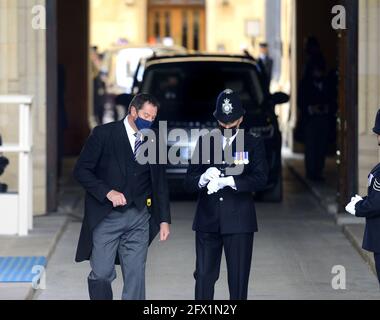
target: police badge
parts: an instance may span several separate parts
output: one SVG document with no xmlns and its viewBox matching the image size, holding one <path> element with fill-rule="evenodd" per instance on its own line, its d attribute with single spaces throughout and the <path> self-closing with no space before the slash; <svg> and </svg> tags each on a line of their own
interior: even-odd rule
<svg viewBox="0 0 380 320">
<path fill-rule="evenodd" d="M 227 115 L 232 114 L 233 108 L 232 104 L 230 103 L 230 99 L 225 99 L 223 104 L 222 107 L 223 113 L 225 113 Z"/>
</svg>

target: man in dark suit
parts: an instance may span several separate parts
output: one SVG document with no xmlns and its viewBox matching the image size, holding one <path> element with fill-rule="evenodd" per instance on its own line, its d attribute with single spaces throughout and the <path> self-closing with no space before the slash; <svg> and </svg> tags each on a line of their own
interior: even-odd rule
<svg viewBox="0 0 380 320">
<path fill-rule="evenodd" d="M 268 44 L 266 43 L 260 43 L 259 48 L 260 46 L 260 54 L 258 60 L 258 65 L 265 76 L 266 88 L 269 91 L 273 73 L 273 59 L 270 57 L 269 52 Z"/>
<path fill-rule="evenodd" d="M 115 263 L 120 263 L 122 269 L 124 284 L 122 299 L 127 300 L 145 300 L 145 267 L 148 245 L 160 230 L 160 241 L 166 241 L 169 235 L 170 214 L 168 190 L 164 167 L 156 163 L 150 163 L 142 164 L 139 160 L 139 151 L 146 140 L 142 133 L 151 126 L 157 115 L 159 104 L 152 95 L 142 94 L 135 97 L 130 104 L 128 116 L 124 120 L 96 127 L 88 139 L 81 153 L 74 171 L 74 176 L 86 190 L 85 207 L 85 214 L 77 250 L 76 261 L 90 260 L 92 270 L 88 278 L 89 292 L 91 300 L 108 300 L 113 298 L 111 283 L 116 278 Z M 153 143 L 158 144 L 158 137 Z"/>
<path fill-rule="evenodd" d="M 253 246 L 254 233 L 258 231 L 253 196 L 253 192 L 259 191 L 266 186 L 268 171 L 263 141 L 244 132 L 240 127 L 245 113 L 238 95 L 227 89 L 218 96 L 216 111 L 214 115 L 220 126 L 219 134 L 211 138 L 210 134 L 200 138 L 185 180 L 185 189 L 189 192 L 199 192 L 199 197 L 193 227 L 196 234 L 196 269 L 194 274 L 196 282 L 195 295 L 196 300 L 212 300 L 214 296 L 214 287 L 219 276 L 222 251 L 224 247 L 227 265 L 229 290 L 231 300 L 243 300 L 247 299 L 248 286 Z M 204 159 L 203 152 L 209 148 L 210 159 Z M 209 146 L 204 145 L 210 142 Z"/>
<path fill-rule="evenodd" d="M 358 195 L 352 198 L 350 203 L 347 205 L 346 210 L 353 215 L 359 217 L 366 218 L 366 224 L 363 242 L 363 249 L 374 253 L 374 256 L 378 279 L 380 284 L 380 163 L 373 168 L 368 177 L 368 195 L 363 198 Z M 379 147 L 380 145 L 380 109 L 377 114 L 375 126 L 372 131 L 377 135 Z"/>
</svg>

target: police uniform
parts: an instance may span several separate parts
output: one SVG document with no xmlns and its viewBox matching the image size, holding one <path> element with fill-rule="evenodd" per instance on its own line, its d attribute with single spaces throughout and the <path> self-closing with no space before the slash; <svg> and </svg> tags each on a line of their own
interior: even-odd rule
<svg viewBox="0 0 380 320">
<path fill-rule="evenodd" d="M 227 265 L 229 290 L 231 300 L 247 300 L 248 285 L 252 256 L 254 233 L 258 231 L 253 193 L 261 190 L 266 186 L 268 173 L 268 169 L 263 141 L 239 130 L 238 134 L 244 135 L 244 150 L 240 150 L 240 146 L 237 142 L 237 135 L 231 144 L 225 143 L 225 148 L 222 152 L 222 164 L 218 163 L 214 148 L 216 143 L 224 143 L 215 139 L 210 139 L 210 158 L 203 163 L 198 164 L 193 160 L 189 167 L 185 181 L 185 189 L 189 192 L 198 192 L 199 196 L 193 225 L 193 229 L 196 233 L 196 268 L 194 275 L 196 281 L 195 300 L 212 300 L 214 296 L 214 286 L 219 277 L 221 257 L 224 248 Z M 224 123 L 231 123 L 241 118 L 245 113 L 238 95 L 227 89 L 218 96 L 215 115 L 216 119 Z M 239 174 L 233 176 L 233 186 L 227 186 L 212 194 L 208 194 L 207 186 L 200 186 L 200 179 L 207 170 L 214 167 L 220 170 L 222 176 L 229 178 L 226 166 L 235 167 L 240 166 Z M 202 160 L 202 144 L 208 136 L 199 139 L 196 149 L 198 153 L 194 156 Z M 232 163 L 227 160 L 227 149 L 233 156 Z"/>
<path fill-rule="evenodd" d="M 310 74 L 310 72 L 306 72 L 300 84 L 298 100 L 298 106 L 301 116 L 300 122 L 302 139 L 305 145 L 305 170 L 308 179 L 319 181 L 323 179 L 323 174 L 326 156 L 328 151 L 329 139 L 331 135 L 331 125 L 335 120 L 336 107 L 335 96 L 332 92 L 326 78 L 314 79 Z"/>
<path fill-rule="evenodd" d="M 377 273 L 380 283 L 380 162 L 371 172 L 368 178 L 368 196 L 355 205 L 356 216 L 366 218 L 366 224 L 362 248 L 374 254 Z M 376 118 L 376 123 L 373 130 L 375 134 L 380 135 L 380 111 L 379 111 Z"/>
</svg>

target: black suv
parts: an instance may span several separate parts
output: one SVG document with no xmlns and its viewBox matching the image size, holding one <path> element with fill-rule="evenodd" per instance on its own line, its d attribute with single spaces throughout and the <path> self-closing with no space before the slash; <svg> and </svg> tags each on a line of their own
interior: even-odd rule
<svg viewBox="0 0 380 320">
<path fill-rule="evenodd" d="M 213 117 L 217 95 L 222 91 L 228 88 L 238 93 L 247 112 L 244 121 L 244 128 L 253 135 L 263 137 L 265 141 L 267 157 L 270 168 L 269 180 L 266 190 L 256 195 L 260 199 L 266 201 L 282 201 L 282 168 L 281 155 L 282 139 L 274 109 L 275 105 L 287 102 L 290 98 L 286 94 L 278 93 L 271 95 L 265 87 L 266 79 L 253 58 L 242 55 L 185 54 L 150 58 L 146 62 L 142 82 L 133 84 L 137 91 L 152 94 L 161 102 L 161 109 L 157 120 L 168 122 L 168 129 L 175 128 L 182 128 L 188 132 L 192 129 L 213 129 L 218 125 Z M 171 190 L 182 191 L 182 183 L 187 170 L 187 165 L 169 165 L 167 171 Z M 197 141 L 192 141 L 188 144 L 181 146 L 180 155 L 185 160 L 189 160 Z M 168 140 L 168 147 L 177 142 Z"/>
</svg>

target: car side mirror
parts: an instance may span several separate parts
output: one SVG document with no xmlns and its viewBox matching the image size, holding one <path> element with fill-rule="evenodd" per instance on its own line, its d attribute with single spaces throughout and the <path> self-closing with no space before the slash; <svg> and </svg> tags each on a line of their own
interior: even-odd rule
<svg viewBox="0 0 380 320">
<path fill-rule="evenodd" d="M 289 95 L 282 92 L 278 92 L 273 94 L 272 93 L 271 98 L 272 102 L 276 105 L 283 104 L 289 102 L 290 98 L 290 96 Z"/>
</svg>

